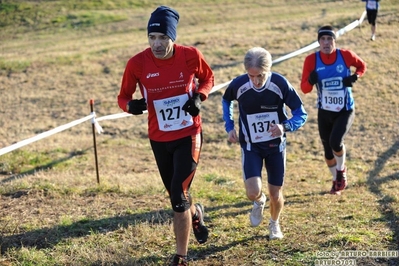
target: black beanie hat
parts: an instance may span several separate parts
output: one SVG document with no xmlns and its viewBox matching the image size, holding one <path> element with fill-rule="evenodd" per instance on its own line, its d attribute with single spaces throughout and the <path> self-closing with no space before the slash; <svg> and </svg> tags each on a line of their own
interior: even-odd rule
<svg viewBox="0 0 399 266">
<path fill-rule="evenodd" d="M 336 36 L 334 31 L 332 27 L 330 26 L 325 26 L 321 27 L 318 31 L 318 36 L 317 40 L 319 41 L 321 37 L 321 36 L 326 35 L 328 35 L 334 38 L 335 40 L 336 38 Z"/>
<path fill-rule="evenodd" d="M 149 34 L 153 32 L 158 32 L 162 33 L 166 35 L 174 42 L 176 39 L 176 30 L 179 19 L 179 13 L 175 10 L 169 7 L 165 6 L 159 6 L 156 10 L 152 12 L 149 20 L 147 29 Z"/>
</svg>

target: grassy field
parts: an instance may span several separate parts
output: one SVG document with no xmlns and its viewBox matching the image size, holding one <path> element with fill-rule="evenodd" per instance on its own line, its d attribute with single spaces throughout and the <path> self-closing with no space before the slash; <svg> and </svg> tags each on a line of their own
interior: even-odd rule
<svg viewBox="0 0 399 266">
<path fill-rule="evenodd" d="M 288 134 L 287 174 L 284 191 L 286 203 L 281 219 L 285 239 L 269 242 L 267 226 L 269 209 L 265 207 L 265 221 L 257 228 L 250 227 L 248 215 L 253 205 L 246 198 L 241 175 L 239 146 L 228 144 L 222 119 L 221 98 L 224 89 L 215 92 L 203 103 L 204 141 L 202 156 L 191 192 L 195 200 L 204 204 L 211 237 L 206 244 L 198 245 L 192 234 L 189 246 L 190 265 L 313 265 L 318 261 L 340 255 L 342 265 L 399 265 L 399 180 L 398 139 L 399 91 L 398 50 L 399 0 L 383 0 L 379 14 L 376 41 L 370 41 L 370 27 L 366 22 L 337 39 L 338 47 L 351 49 L 367 62 L 368 72 L 355 84 L 356 120 L 346 140 L 349 187 L 340 197 L 328 194 L 331 181 L 324 159 L 316 124 L 315 92 L 305 95 L 299 90 L 303 60 L 311 51 L 274 65 L 273 70 L 286 76 L 297 89 L 309 114 L 309 119 L 300 131 Z M 180 12 L 177 43 L 196 46 L 201 50 L 214 70 L 216 84 L 227 82 L 244 71 L 242 64 L 244 53 L 253 46 L 262 46 L 270 51 L 274 59 L 313 43 L 319 26 L 330 24 L 339 29 L 359 18 L 364 10 L 364 3 L 357 0 L 335 1 L 297 0 L 244 1 L 223 0 L 107 1 L 5 1 L 0 2 L 0 149 L 91 114 L 89 100 L 94 98 L 97 117 L 120 113 L 116 100 L 125 64 L 130 57 L 147 47 L 146 26 L 150 13 L 160 4 L 170 5 Z M 172 228 L 172 211 L 156 167 L 147 137 L 146 117 L 143 115 L 99 122 L 105 133 L 96 136 L 100 183 L 97 184 L 92 129 L 89 121 L 0 156 L 0 265 L 164 265 L 175 251 L 175 245 Z M 371 251 L 391 252 L 389 259 L 381 253 L 374 256 Z"/>
</svg>

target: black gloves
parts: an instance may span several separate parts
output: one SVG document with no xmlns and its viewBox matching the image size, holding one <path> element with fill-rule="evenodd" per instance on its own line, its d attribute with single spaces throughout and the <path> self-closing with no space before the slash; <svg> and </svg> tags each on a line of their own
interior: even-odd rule
<svg viewBox="0 0 399 266">
<path fill-rule="evenodd" d="M 192 98 L 191 98 L 183 105 L 182 109 L 187 112 L 193 117 L 198 116 L 199 113 L 201 108 L 201 101 L 200 94 L 196 93 L 195 92 Z M 128 112 L 134 115 L 138 115 L 143 114 L 143 111 L 147 110 L 146 100 L 143 98 L 138 100 L 136 99 L 129 101 L 127 108 Z"/>
<path fill-rule="evenodd" d="M 196 93 L 195 92 L 192 98 L 191 98 L 183 105 L 182 110 L 183 110 L 189 113 L 192 117 L 198 116 L 199 113 L 201 108 L 201 103 L 200 94 Z"/>
<path fill-rule="evenodd" d="M 314 69 L 310 74 L 308 78 L 308 82 L 312 85 L 316 84 L 318 81 L 318 74 Z"/>
<path fill-rule="evenodd" d="M 352 87 L 353 83 L 355 83 L 357 80 L 358 79 L 357 74 L 354 74 L 348 77 L 343 78 L 342 83 L 343 81 L 343 86 L 348 87 Z M 316 84 L 318 81 L 318 76 L 317 72 L 313 70 L 310 74 L 308 78 L 308 82 L 312 85 Z"/>
<path fill-rule="evenodd" d="M 354 74 L 348 77 L 343 78 L 342 83 L 343 81 L 343 86 L 348 87 L 352 87 L 352 86 L 357 80 L 358 79 L 357 74 Z"/>
<path fill-rule="evenodd" d="M 146 100 L 143 98 L 139 100 L 136 99 L 129 101 L 128 106 L 128 112 L 134 115 L 138 115 L 143 114 L 143 111 L 146 110 L 147 110 Z"/>
</svg>

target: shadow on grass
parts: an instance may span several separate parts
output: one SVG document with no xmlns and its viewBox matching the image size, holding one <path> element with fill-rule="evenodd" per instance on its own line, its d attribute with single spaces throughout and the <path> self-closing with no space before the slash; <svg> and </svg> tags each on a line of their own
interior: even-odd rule
<svg viewBox="0 0 399 266">
<path fill-rule="evenodd" d="M 43 228 L 9 236 L 0 235 L 0 240 L 1 254 L 5 254 L 9 249 L 20 249 L 23 247 L 33 247 L 37 249 L 41 249 L 50 248 L 67 239 L 81 237 L 93 234 L 100 234 L 118 230 L 121 228 L 127 228 L 130 226 L 134 226 L 139 223 L 146 223 L 162 225 L 172 223 L 172 215 L 173 213 L 171 209 L 164 209 L 166 210 L 150 211 L 145 213 L 124 215 L 118 216 L 95 220 L 87 219 L 83 219 L 75 222 L 69 225 L 59 225 L 49 228 Z M 218 212 L 218 209 L 226 210 L 230 208 L 240 208 L 248 204 L 245 201 L 231 205 L 224 205 L 206 209 L 207 213 L 213 211 Z M 243 211 L 241 212 L 231 212 L 223 214 L 225 216 L 229 216 L 234 217 L 239 214 L 247 212 Z M 204 219 L 207 224 L 212 218 L 212 214 Z M 207 225 L 212 228 L 212 223 Z"/>
<path fill-rule="evenodd" d="M 247 238 L 243 238 L 240 240 L 231 242 L 227 245 L 219 246 L 211 245 L 205 246 L 201 250 L 189 251 L 189 263 L 206 259 L 209 256 L 215 253 L 222 252 L 230 249 L 236 246 L 245 245 L 250 242 L 258 240 L 262 240 L 266 238 L 265 236 L 254 236 Z M 172 260 L 172 255 L 166 257 L 162 257 L 153 255 L 145 256 L 139 258 L 134 258 L 122 261 L 116 265 L 123 266 L 135 266 L 158 265 L 170 265 L 170 261 Z M 103 261 L 97 261 L 99 262 L 92 263 L 91 266 L 103 265 Z"/>
<path fill-rule="evenodd" d="M 55 166 L 59 164 L 69 160 L 77 156 L 82 156 L 80 155 L 86 154 L 87 151 L 92 149 L 92 147 L 90 147 L 85 150 L 73 151 L 71 152 L 66 156 L 57 160 L 54 160 L 48 163 L 43 165 L 37 166 L 33 169 L 22 172 L 15 174 L 12 175 L 0 181 L 0 184 L 3 184 L 11 182 L 15 180 L 24 178 L 28 176 L 33 175 L 37 172 L 46 170 L 51 169 Z"/>
<path fill-rule="evenodd" d="M 77 150 L 69 152 L 69 154 L 62 158 L 55 160 L 52 161 L 46 164 L 37 166 L 33 169 L 18 173 L 10 175 L 10 176 L 5 178 L 2 180 L 0 180 L 0 185 L 4 184 L 33 175 L 37 172 L 40 171 L 44 171 L 52 168 L 75 157 L 86 155 L 89 150 L 91 153 L 94 147 L 90 146 L 83 150 Z M 100 142 L 97 141 L 97 145 L 108 142 L 110 138 L 106 138 L 108 139 L 105 139 Z M 94 153 L 93 151 L 93 155 L 94 157 Z"/>
<path fill-rule="evenodd" d="M 380 186 L 385 183 L 395 179 L 399 179 L 399 174 L 390 175 L 380 178 L 376 178 L 383 170 L 385 165 L 389 159 L 397 153 L 399 149 L 399 141 L 396 141 L 393 145 L 378 157 L 374 164 L 374 168 L 368 174 L 367 179 L 367 183 L 369 190 L 379 198 L 380 210 L 382 215 L 382 219 L 386 222 L 388 227 L 392 230 L 393 234 L 392 242 L 395 250 L 399 250 L 399 225 L 398 221 L 399 217 L 392 205 L 396 204 L 394 200 L 391 196 L 384 194 Z M 395 259 L 398 264 L 394 265 L 399 265 L 399 258 Z M 392 191 L 392 193 L 397 193 L 396 191 Z"/>
<path fill-rule="evenodd" d="M 85 236 L 95 233 L 104 233 L 117 230 L 121 228 L 126 228 L 130 226 L 133 226 L 139 222 L 144 223 L 162 224 L 171 222 L 171 212 L 166 210 L 162 211 L 153 211 L 142 214 L 138 214 L 124 215 L 101 219 L 97 220 L 83 219 L 68 225 L 59 225 L 49 228 L 44 228 L 13 235 L 9 236 L 0 236 L 1 253 L 3 254 L 12 248 L 17 249 L 24 247 L 34 247 L 37 249 L 49 248 L 66 239 Z"/>
</svg>

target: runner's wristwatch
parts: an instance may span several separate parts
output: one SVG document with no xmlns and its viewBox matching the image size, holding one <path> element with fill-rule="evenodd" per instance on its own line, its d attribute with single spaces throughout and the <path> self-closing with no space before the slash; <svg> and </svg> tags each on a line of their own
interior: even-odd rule
<svg viewBox="0 0 399 266">
<path fill-rule="evenodd" d="M 291 128 L 289 123 L 282 123 L 284 131 L 285 132 L 287 132 L 291 131 Z"/>
</svg>

